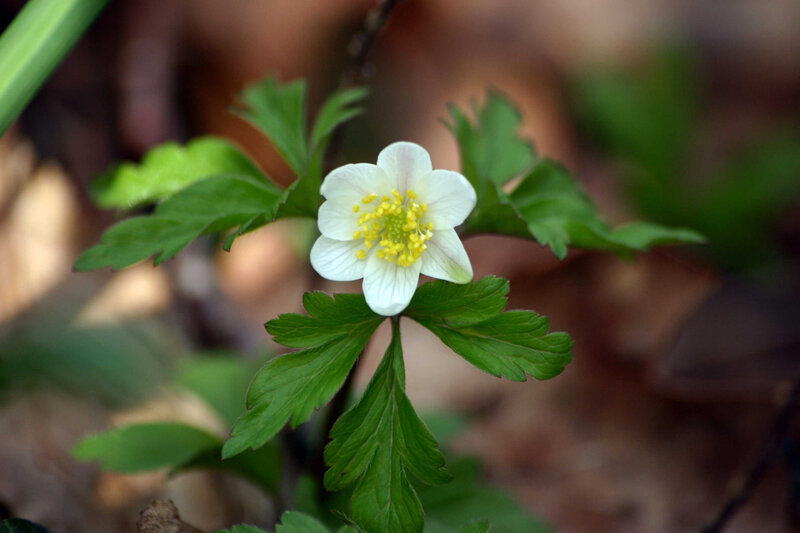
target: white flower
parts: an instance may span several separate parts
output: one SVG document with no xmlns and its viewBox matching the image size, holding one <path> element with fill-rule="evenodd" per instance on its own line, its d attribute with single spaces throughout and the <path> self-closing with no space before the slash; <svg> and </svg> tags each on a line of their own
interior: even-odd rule
<svg viewBox="0 0 800 533">
<path fill-rule="evenodd" d="M 326 200 L 319 209 L 318 225 L 321 235 L 314 244 L 310 256 L 312 266 L 322 276 L 333 281 L 352 281 L 363 277 L 363 290 L 368 304 L 374 312 L 387 316 L 396 315 L 408 305 L 416 289 L 420 273 L 456 283 L 468 283 L 474 277 L 470 261 L 454 228 L 464 221 L 476 204 L 476 194 L 470 183 L 459 173 L 446 170 L 433 170 L 429 153 L 419 145 L 408 142 L 398 142 L 388 146 L 379 154 L 377 164 L 349 164 L 333 170 L 322 183 L 321 193 Z"/>
</svg>

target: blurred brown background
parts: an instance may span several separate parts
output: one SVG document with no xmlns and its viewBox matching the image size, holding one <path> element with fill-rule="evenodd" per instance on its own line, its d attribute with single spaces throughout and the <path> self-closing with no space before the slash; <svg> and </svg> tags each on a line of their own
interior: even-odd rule
<svg viewBox="0 0 800 533">
<path fill-rule="evenodd" d="M 577 342 L 574 363 L 550 382 L 509 383 L 478 372 L 413 323 L 404 324 L 409 393 L 418 409 L 452 410 L 470 415 L 474 423 L 454 444 L 459 452 L 478 454 L 487 462 L 489 480 L 508 487 L 535 513 L 563 531 L 669 532 L 694 530 L 717 511 L 734 476 L 745 468 L 765 438 L 778 403 L 798 374 L 800 211 L 797 196 L 786 195 L 753 242 L 770 242 L 768 251 L 731 247 L 719 251 L 660 249 L 629 262 L 605 254 L 572 252 L 564 263 L 533 242 L 481 236 L 466 243 L 477 277 L 493 273 L 511 279 L 510 307 L 533 309 L 550 317 L 553 329 L 569 331 Z M 71 263 L 117 216 L 94 208 L 86 192 L 89 181 L 117 160 L 136 159 L 156 143 L 208 133 L 230 137 L 254 156 L 278 183 L 288 184 L 292 176 L 260 134 L 227 111 L 245 84 L 275 72 L 284 80 L 305 76 L 310 82 L 312 110 L 337 84 L 350 39 L 373 2 L 330 0 L 115 0 L 9 133 L 0 140 L 0 314 L 1 356 L 26 354 L 8 333 L 58 322 L 61 315 L 89 324 L 146 323 L 147 333 L 169 344 L 168 361 L 195 349 L 273 347 L 261 325 L 281 312 L 298 311 L 309 282 L 306 253 L 314 228 L 296 221 L 272 225 L 238 240 L 230 254 L 217 253 L 209 270 L 192 248 L 161 269 L 144 264 L 116 274 L 72 274 Z M 724 161 L 733 161 L 742 144 L 778 129 L 796 132 L 800 109 L 800 3 L 793 0 L 678 1 L 670 0 L 404 0 L 395 10 L 372 52 L 368 112 L 349 129 L 344 151 L 347 161 L 373 161 L 381 148 L 394 140 L 416 141 L 430 150 L 436 168 L 459 168 L 456 144 L 441 122 L 449 102 L 467 105 L 493 86 L 517 101 L 524 116 L 523 133 L 533 139 L 539 153 L 565 162 L 612 223 L 653 215 L 631 200 L 619 178 L 632 163 L 621 154 L 610 153 L 585 122 L 575 96 L 588 73 L 604 70 L 626 72 L 658 61 L 660 49 L 677 43 L 694 65 L 691 91 L 697 95 L 693 138 L 684 173 L 687 206 Z M 69 458 L 68 448 L 85 433 L 139 417 L 183 418 L 214 426 L 196 402 L 158 389 L 144 393 L 137 408 L 73 394 L 49 382 L 34 389 L 7 381 L 0 405 L 0 504 L 15 514 L 40 521 L 58 531 L 132 531 L 137 511 L 152 497 L 173 497 L 186 520 L 211 530 L 239 512 L 193 474 L 165 482 L 162 475 L 115 476 Z M 798 469 L 788 453 L 777 462 L 728 530 L 768 532 L 796 528 Z M 203 327 L 201 299 L 218 291 L 229 300 L 219 320 L 243 320 L 246 331 L 232 340 Z M 389 338 L 383 329 L 358 377 L 365 384 Z M 159 382 L 165 360 L 144 350 L 153 361 L 140 370 L 142 381 Z M 0 1 L 0 16 L 8 23 L 23 3 Z M 116 357 L 113 343 L 99 350 L 111 361 Z M 352 288 L 330 282 L 324 289 L 342 291 Z"/>
</svg>

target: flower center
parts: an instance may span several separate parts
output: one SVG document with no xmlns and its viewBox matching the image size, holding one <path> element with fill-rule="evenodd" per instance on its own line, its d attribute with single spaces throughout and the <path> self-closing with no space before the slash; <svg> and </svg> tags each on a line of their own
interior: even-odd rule
<svg viewBox="0 0 800 533">
<path fill-rule="evenodd" d="M 357 223 L 359 228 L 352 234 L 355 240 L 363 239 L 365 248 L 356 251 L 356 258 L 364 260 L 367 256 L 367 251 L 377 242 L 379 247 L 376 253 L 379 258 L 391 262 L 396 262 L 397 266 L 407 267 L 415 263 L 421 256 L 427 247 L 425 243 L 432 237 L 433 224 L 420 221 L 428 209 L 426 203 L 416 203 L 417 195 L 413 190 L 407 190 L 404 195 L 393 189 L 391 198 L 386 195 L 380 199 L 374 194 L 367 195 L 361 201 L 365 210 L 360 216 Z M 362 205 L 357 204 L 352 207 L 354 212 L 359 213 L 362 209 Z"/>
</svg>

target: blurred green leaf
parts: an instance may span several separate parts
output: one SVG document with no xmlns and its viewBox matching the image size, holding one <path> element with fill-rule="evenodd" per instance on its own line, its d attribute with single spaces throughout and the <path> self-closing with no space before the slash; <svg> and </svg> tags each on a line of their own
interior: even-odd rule
<svg viewBox="0 0 800 533">
<path fill-rule="evenodd" d="M 24 519 L 18 518 L 10 518 L 0 522 L 0 533 L 52 533 L 50 530 L 42 526 Z"/>
<path fill-rule="evenodd" d="M 585 73 L 576 84 L 576 104 L 579 116 L 590 132 L 613 152 L 631 157 L 660 181 L 668 180 L 681 171 L 694 138 L 697 102 L 697 80 L 696 69 L 691 56 L 685 49 L 677 47 L 659 49 L 654 60 L 631 72 L 607 69 Z"/>
<path fill-rule="evenodd" d="M 258 448 L 271 438 L 289 421 L 294 428 L 308 419 L 314 410 L 326 403 L 340 388 L 373 332 L 385 317 L 377 315 L 368 308 L 363 295 L 339 294 L 333 298 L 323 293 L 307 293 L 304 297 L 304 305 L 310 316 L 284 314 L 266 324 L 267 330 L 274 335 L 276 341 L 288 346 L 307 348 L 277 358 L 266 364 L 251 384 L 247 398 L 248 410 L 235 424 L 232 437 L 225 443 L 224 456 L 231 457 L 249 448 Z"/>
<path fill-rule="evenodd" d="M 262 181 L 264 186 L 272 190 L 273 194 L 280 194 L 281 190 L 266 178 L 254 163 L 236 147 L 223 139 L 211 137 L 203 137 L 194 140 L 184 146 L 171 142 L 160 145 L 147 153 L 140 164 L 124 163 L 110 170 L 92 183 L 92 190 L 95 201 L 100 207 L 128 209 L 143 203 L 151 203 L 161 201 L 189 185 L 200 180 L 213 176 L 223 174 L 248 176 Z"/>
<path fill-rule="evenodd" d="M 800 201 L 800 133 L 794 130 L 772 132 L 749 141 L 717 171 L 716 178 L 705 189 L 695 193 L 694 211 L 674 213 L 674 217 L 692 217 L 692 223 L 707 235 L 717 260 L 728 268 L 745 268 L 777 257 L 781 252 L 775 240 L 775 229 L 782 214 L 786 213 Z"/>
<path fill-rule="evenodd" d="M 336 422 L 331 432 L 331 441 L 325 449 L 325 460 L 329 467 L 324 479 L 326 489 L 336 491 L 355 484 L 351 499 L 351 514 L 356 523 L 365 531 L 423 531 L 423 510 L 408 477 L 409 471 L 424 483 L 439 484 L 447 482 L 451 478 L 444 467 L 444 459 L 433 438 L 415 412 L 404 391 L 405 379 L 399 325 L 393 322 L 393 334 L 389 348 L 360 401 Z"/>
<path fill-rule="evenodd" d="M 29 308 L 0 326 L 0 395 L 15 393 L 27 393 L 38 388 L 57 388 L 117 408 L 130 405 L 149 397 L 158 386 L 166 382 L 173 354 L 181 352 L 181 340 L 157 320 L 136 319 L 121 323 L 89 325 L 76 323 L 76 318 L 92 297 L 96 296 L 100 287 L 95 278 L 89 277 L 79 280 L 73 279 L 57 287 Z"/>
<path fill-rule="evenodd" d="M 425 510 L 426 518 L 425 533 L 444 533 L 452 531 L 466 521 L 475 520 L 486 520 L 491 524 L 493 533 L 551 533 L 553 529 L 540 520 L 535 518 L 504 491 L 487 484 L 482 478 L 479 464 L 475 459 L 463 458 L 450 462 L 449 468 L 454 477 L 453 481 L 445 485 L 433 487 L 418 485 L 417 489 Z"/>
<path fill-rule="evenodd" d="M 197 455 L 221 445 L 221 439 L 203 430 L 182 423 L 170 422 L 159 422 L 147 424 L 136 424 L 127 426 L 84 438 L 73 449 L 71 454 L 78 459 L 88 461 L 99 461 L 102 468 L 122 473 L 138 472 L 161 468 L 173 468 L 178 467 Z"/>
<path fill-rule="evenodd" d="M 194 392 L 204 400 L 221 415 L 231 426 L 244 411 L 246 407 L 246 394 L 247 388 L 255 372 L 252 364 L 237 358 L 221 356 L 207 356 L 182 360 L 177 379 L 178 384 Z"/>
<path fill-rule="evenodd" d="M 282 469 L 280 448 L 276 442 L 270 441 L 256 450 L 248 450 L 234 457 L 222 460 L 222 443 L 212 448 L 202 451 L 188 460 L 172 468 L 172 473 L 195 469 L 208 469 L 226 471 L 237 475 L 254 483 L 267 493 L 274 494 L 279 490 L 279 485 Z"/>
<path fill-rule="evenodd" d="M 526 374 L 538 379 L 548 379 L 558 375 L 571 360 L 573 342 L 567 333 L 548 333 L 549 325 L 548 319 L 531 311 L 502 311 L 509 286 L 507 280 L 488 276 L 471 285 L 456 285 L 441 281 L 435 281 L 424 285 L 417 290 L 404 314 L 429 329 L 454 351 L 485 372 L 517 381 L 526 381 Z M 464 321 L 461 309 L 470 295 L 465 298 L 465 286 L 482 298 L 470 302 L 472 313 L 469 322 Z"/>
<path fill-rule="evenodd" d="M 190 242 L 201 235 L 220 232 L 240 225 L 249 229 L 255 220 L 272 220 L 280 197 L 266 181 L 242 175 L 220 175 L 197 182 L 183 189 L 159 205 L 153 215 L 129 218 L 113 226 L 104 233 L 99 244 L 86 251 L 79 257 L 74 266 L 77 271 L 91 270 L 109 266 L 119 270 L 155 255 L 155 265 L 174 256 Z M 233 242 L 229 239 L 224 245 L 227 250 Z"/>
<path fill-rule="evenodd" d="M 462 527 L 456 533 L 488 533 L 491 529 L 491 524 L 487 521 L 479 521 L 473 522 Z"/>
</svg>

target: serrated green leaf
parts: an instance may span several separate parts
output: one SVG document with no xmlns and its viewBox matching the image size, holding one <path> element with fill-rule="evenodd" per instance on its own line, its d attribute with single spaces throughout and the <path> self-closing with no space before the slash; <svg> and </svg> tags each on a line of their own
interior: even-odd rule
<svg viewBox="0 0 800 533">
<path fill-rule="evenodd" d="M 313 411 L 326 403 L 342 385 L 356 360 L 374 331 L 385 317 L 376 314 L 369 309 L 362 295 L 340 294 L 333 298 L 323 293 L 309 293 L 303 299 L 310 316 L 286 314 L 266 324 L 267 330 L 275 336 L 277 341 L 292 347 L 303 347 L 307 349 L 282 356 L 268 363 L 257 375 L 248 392 L 248 411 L 237 421 L 231 438 L 225 444 L 223 452 L 225 457 L 231 457 L 248 448 L 258 448 L 271 438 L 289 421 L 293 427 L 307 420 Z"/>
<path fill-rule="evenodd" d="M 0 522 L 0 533 L 52 533 L 50 530 L 40 525 L 24 519 L 18 518 L 10 518 Z"/>
<path fill-rule="evenodd" d="M 166 422 L 145 424 L 135 424 L 84 438 L 73 449 L 71 454 L 78 459 L 88 461 L 99 461 L 102 468 L 122 473 L 138 472 L 166 467 L 173 468 L 181 465 L 202 452 L 219 447 L 221 443 L 221 439 L 203 430 L 182 423 Z"/>
<path fill-rule="evenodd" d="M 308 169 L 309 151 L 306 139 L 306 103 L 307 87 L 305 81 L 299 80 L 281 84 L 275 78 L 270 77 L 247 87 L 241 94 L 243 106 L 238 113 L 263 132 L 270 140 L 287 163 L 298 176 L 306 175 Z"/>
<path fill-rule="evenodd" d="M 527 224 L 530 232 L 542 245 L 550 246 L 556 256 L 562 258 L 566 256 L 568 246 L 611 251 L 624 254 L 636 250 L 643 251 L 655 245 L 705 242 L 701 235 L 691 230 L 679 228 L 668 228 L 655 224 L 638 222 L 612 229 L 599 218 L 592 203 L 584 194 L 575 180 L 564 167 L 546 158 L 538 164 L 509 196 L 510 201 Z"/>
<path fill-rule="evenodd" d="M 159 205 L 153 215 L 129 218 L 109 228 L 101 238 L 101 243 L 84 252 L 75 263 L 74 268 L 80 271 L 91 270 L 109 266 L 119 270 L 156 254 L 155 265 L 172 257 L 194 239 L 202 235 L 224 231 L 240 225 L 247 225 L 255 218 L 263 215 L 266 220 L 272 220 L 280 197 L 267 182 L 243 175 L 220 175 L 197 182 L 183 189 Z"/>
<path fill-rule="evenodd" d="M 353 106 L 366 98 L 369 90 L 365 87 L 357 87 L 348 89 L 337 91 L 326 100 L 319 111 L 311 134 L 310 145 L 312 154 L 319 154 L 323 152 L 331 136 L 336 128 L 355 117 L 363 113 L 363 108 Z"/>
<path fill-rule="evenodd" d="M 464 234 L 493 233 L 537 240 L 542 245 L 549 246 L 556 256 L 563 259 L 569 246 L 611 251 L 625 255 L 657 245 L 702 242 L 702 236 L 690 230 L 666 228 L 651 224 L 613 230 L 599 218 L 591 201 L 584 195 L 575 179 L 561 166 L 547 159 L 537 161 L 529 144 L 519 139 L 516 132 L 520 122 L 518 113 L 512 104 L 496 93 L 491 93 L 486 104 L 475 109 L 476 121 L 474 126 L 459 109 L 451 106 L 451 130 L 459 145 L 463 172 L 476 189 L 478 200 L 475 208 L 464 224 Z M 508 195 L 499 186 L 527 169 L 524 179 Z"/>
<path fill-rule="evenodd" d="M 252 363 L 231 357 L 219 356 L 197 357 L 181 361 L 181 366 L 177 379 L 177 383 L 195 393 L 203 399 L 227 421 L 231 426 L 246 408 L 246 390 L 255 372 L 255 368 Z"/>
<path fill-rule="evenodd" d="M 351 514 L 356 523 L 365 531 L 406 532 L 423 531 L 423 511 L 418 498 L 408 479 L 409 472 L 427 484 L 441 484 L 451 479 L 444 467 L 444 460 L 432 436 L 416 414 L 404 391 L 404 369 L 399 324 L 393 321 L 392 342 L 360 401 L 337 421 L 331 432 L 331 441 L 325 449 L 325 460 L 329 467 L 324 478 L 326 488 L 337 491 L 355 483 L 351 501 Z"/>
<path fill-rule="evenodd" d="M 364 99 L 368 91 L 364 88 L 355 88 L 336 92 L 323 103 L 310 136 L 307 169 L 287 190 L 284 198 L 279 207 L 277 214 L 278 218 L 298 216 L 315 218 L 323 199 L 319 193 L 322 177 L 322 167 L 324 155 L 332 134 L 337 127 L 363 112 L 362 108 L 352 105 Z"/>
<path fill-rule="evenodd" d="M 482 478 L 480 465 L 476 460 L 469 458 L 461 458 L 451 462 L 449 468 L 454 477 L 450 483 L 438 487 L 416 486 L 425 510 L 426 520 L 425 533 L 442 533 L 452 531 L 462 525 L 465 521 L 476 520 L 491 523 L 492 533 L 552 533 L 553 529 L 541 520 L 534 517 L 510 495 L 504 490 L 489 484 Z"/>
<path fill-rule="evenodd" d="M 548 319 L 531 311 L 502 311 L 509 286 L 507 280 L 490 276 L 482 279 L 475 283 L 462 285 L 455 289 L 443 285 L 452 285 L 444 281 L 435 281 L 424 285 L 417 290 L 404 314 L 429 329 L 454 351 L 485 372 L 517 381 L 526 381 L 526 374 L 538 379 L 548 379 L 558 375 L 571 360 L 573 340 L 565 333 L 548 333 L 549 325 Z M 469 321 L 464 321 L 463 301 L 470 301 Z"/>
<path fill-rule="evenodd" d="M 223 139 L 211 137 L 203 137 L 194 140 L 184 146 L 171 142 L 160 145 L 147 153 L 140 164 L 124 163 L 111 169 L 92 183 L 92 192 L 96 203 L 101 207 L 127 209 L 143 203 L 153 203 L 163 200 L 194 182 L 219 174 L 245 175 L 260 180 L 277 195 L 282 191 L 269 181 L 252 161 L 237 148 Z"/>
<path fill-rule="evenodd" d="M 331 135 L 336 127 L 358 115 L 363 111 L 352 105 L 366 97 L 366 88 L 355 88 L 336 92 L 328 98 L 321 108 L 311 133 L 307 136 L 306 115 L 307 85 L 301 80 L 280 84 L 272 77 L 248 87 L 242 94 L 243 109 L 238 113 L 264 132 L 298 177 L 285 192 L 277 210 L 276 217 L 315 217 L 321 203 L 320 189 L 323 156 Z"/>
</svg>

